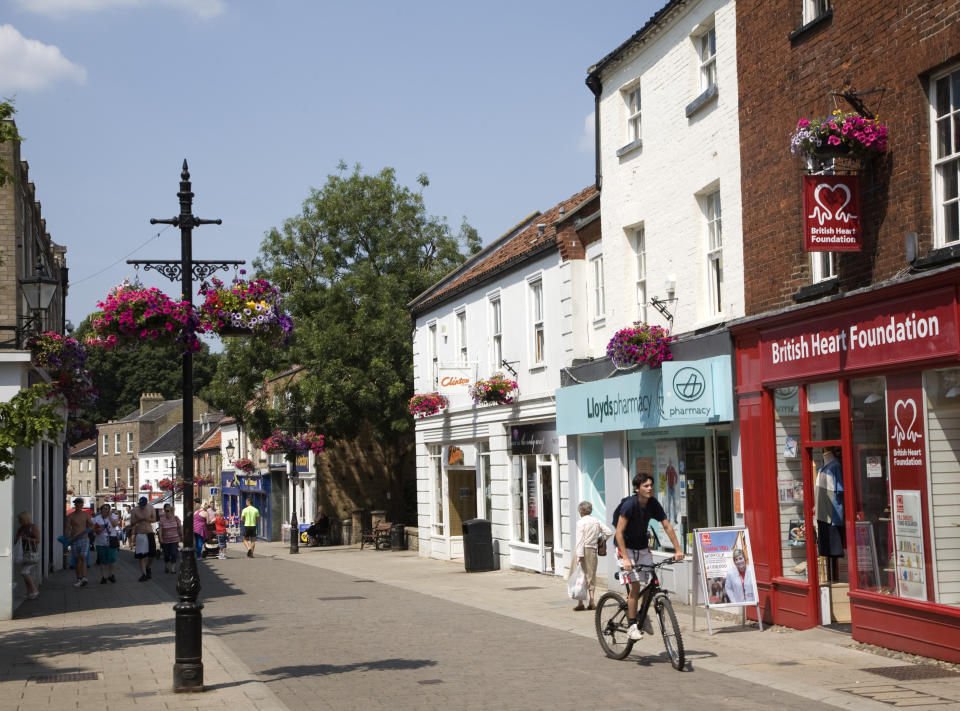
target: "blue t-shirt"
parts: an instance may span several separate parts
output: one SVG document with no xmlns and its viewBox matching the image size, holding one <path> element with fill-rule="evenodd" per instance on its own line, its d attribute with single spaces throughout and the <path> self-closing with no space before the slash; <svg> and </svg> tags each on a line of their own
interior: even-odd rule
<svg viewBox="0 0 960 711">
<path fill-rule="evenodd" d="M 667 519 L 666 513 L 657 499 L 651 497 L 642 507 L 637 496 L 633 496 L 622 505 L 620 512 L 620 517 L 628 519 L 624 531 L 624 541 L 627 548 L 640 550 L 648 548 L 648 525 L 651 520 L 662 522 Z"/>
</svg>

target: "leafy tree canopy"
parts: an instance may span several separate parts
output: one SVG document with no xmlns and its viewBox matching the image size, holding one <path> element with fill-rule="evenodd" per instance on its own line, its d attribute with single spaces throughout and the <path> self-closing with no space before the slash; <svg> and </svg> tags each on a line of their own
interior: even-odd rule
<svg viewBox="0 0 960 711">
<path fill-rule="evenodd" d="M 159 392 L 166 399 L 180 399 L 182 395 L 182 348 L 178 346 L 149 344 L 132 350 L 107 350 L 97 347 L 89 348 L 86 366 L 92 372 L 94 386 L 100 391 L 96 404 L 79 415 L 94 424 L 122 418 L 139 407 L 140 397 L 144 392 Z M 216 369 L 217 355 L 211 353 L 206 343 L 193 355 L 194 391 L 198 392 L 209 384 Z M 92 332 L 91 319 L 89 315 L 78 327 L 73 336 L 82 344 Z"/>
<path fill-rule="evenodd" d="M 307 423 L 330 437 L 347 437 L 356 434 L 364 422 L 388 440 L 413 428 L 406 406 L 412 394 L 412 325 L 405 305 L 480 248 L 479 235 L 464 221 L 455 235 L 445 220 L 427 214 L 421 191 L 430 183 L 423 174 L 418 179 L 419 190 L 399 185 L 394 170 L 388 167 L 374 175 L 364 174 L 358 164 L 351 172 L 343 162 L 320 189 L 311 189 L 300 213 L 267 233 L 254 265 L 259 275 L 278 285 L 285 295 L 285 302 L 295 321 L 294 339 L 289 349 L 264 352 L 262 348 L 241 342 L 227 350 L 215 383 L 251 384 L 253 379 L 245 369 L 255 363 L 258 381 L 295 363 L 305 366 L 305 375 L 296 380 L 289 395 L 303 412 Z"/>
<path fill-rule="evenodd" d="M 0 481 L 14 475 L 17 458 L 15 454 L 15 447 L 31 448 L 42 438 L 56 439 L 62 430 L 65 420 L 61 413 L 61 406 L 58 401 L 49 399 L 51 389 L 49 385 L 42 383 L 22 389 L 7 402 L 0 402 Z"/>
</svg>

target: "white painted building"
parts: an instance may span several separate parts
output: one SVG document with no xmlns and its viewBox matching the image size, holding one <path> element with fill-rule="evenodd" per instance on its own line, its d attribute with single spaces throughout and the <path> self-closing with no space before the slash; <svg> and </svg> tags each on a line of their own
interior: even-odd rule
<svg viewBox="0 0 960 711">
<path fill-rule="evenodd" d="M 447 410 L 416 420 L 419 553 L 423 556 L 454 560 L 464 556 L 463 522 L 478 519 L 490 521 L 496 565 L 561 574 L 568 564 L 571 525 L 564 439 L 556 436 L 554 393 L 560 384 L 560 369 L 570 361 L 571 299 L 568 262 L 582 261 L 584 235 L 599 229 L 597 192 L 591 186 L 544 213 L 533 214 L 408 305 L 416 324 L 413 343 L 415 393 L 440 392 L 450 400 Z M 518 396 L 511 404 L 474 404 L 467 391 L 478 379 L 487 379 L 499 372 L 519 383 Z"/>
<path fill-rule="evenodd" d="M 558 432 L 566 438 L 571 487 L 569 515 L 574 517 L 577 500 L 592 501 L 595 514 L 610 524 L 610 514 L 621 498 L 632 493 L 631 479 L 637 472 L 654 474 L 656 493 L 679 535 L 684 552 L 691 553 L 693 529 L 742 523 L 737 425 L 732 404 L 732 342 L 725 323 L 744 315 L 735 4 L 729 0 L 671 0 L 627 40 L 588 70 L 587 84 L 595 97 L 597 137 L 597 180 L 601 187 L 602 242 L 588 246 L 583 265 L 571 265 L 570 283 L 584 283 L 587 332 L 571 331 L 571 351 L 588 353 L 597 360 L 567 368 L 557 398 Z M 605 355 L 609 339 L 636 320 L 665 327 L 678 339 L 672 346 L 674 363 L 653 369 L 618 370 Z M 632 417 L 589 418 L 584 403 L 635 396 L 652 407 Z M 690 594 L 690 566 L 685 564 L 666 576 L 668 589 Z M 651 547 L 668 555 L 673 548 L 657 523 Z M 696 390 L 697 407 L 677 406 Z M 611 556 L 600 567 L 613 572 Z"/>
</svg>

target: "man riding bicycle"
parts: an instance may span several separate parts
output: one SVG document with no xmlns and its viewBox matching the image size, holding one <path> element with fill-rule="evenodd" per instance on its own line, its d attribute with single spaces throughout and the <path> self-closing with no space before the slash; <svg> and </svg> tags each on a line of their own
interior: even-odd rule
<svg viewBox="0 0 960 711">
<path fill-rule="evenodd" d="M 653 476 L 649 474 L 637 474 L 633 479 L 633 485 L 636 495 L 622 502 L 615 535 L 618 549 L 617 554 L 619 564 L 622 570 L 628 572 L 638 565 L 653 565 L 652 555 L 648 547 L 648 525 L 651 520 L 660 521 L 674 547 L 674 559 L 678 561 L 685 559 L 676 534 L 661 505 L 653 495 Z M 628 606 L 628 637 L 632 640 L 640 640 L 644 633 L 638 626 L 636 621 L 639 598 L 642 586 L 641 582 L 636 580 L 629 583 Z"/>
</svg>

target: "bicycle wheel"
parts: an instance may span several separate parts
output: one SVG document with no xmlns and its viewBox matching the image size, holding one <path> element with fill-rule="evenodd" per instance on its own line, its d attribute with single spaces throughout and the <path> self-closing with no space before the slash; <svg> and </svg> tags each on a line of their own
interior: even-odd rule
<svg viewBox="0 0 960 711">
<path fill-rule="evenodd" d="M 625 598 L 620 594 L 613 592 L 608 592 L 601 597 L 597 606 L 595 616 L 595 623 L 598 639 L 606 655 L 614 659 L 624 659 L 631 651 L 634 643 L 627 635 L 628 624 L 627 619 L 628 610 Z"/>
<path fill-rule="evenodd" d="M 665 594 L 659 594 L 654 602 L 666 650 L 670 658 L 673 668 L 679 671 L 683 671 L 685 660 L 683 642 L 678 623 L 671 602 Z"/>
</svg>

